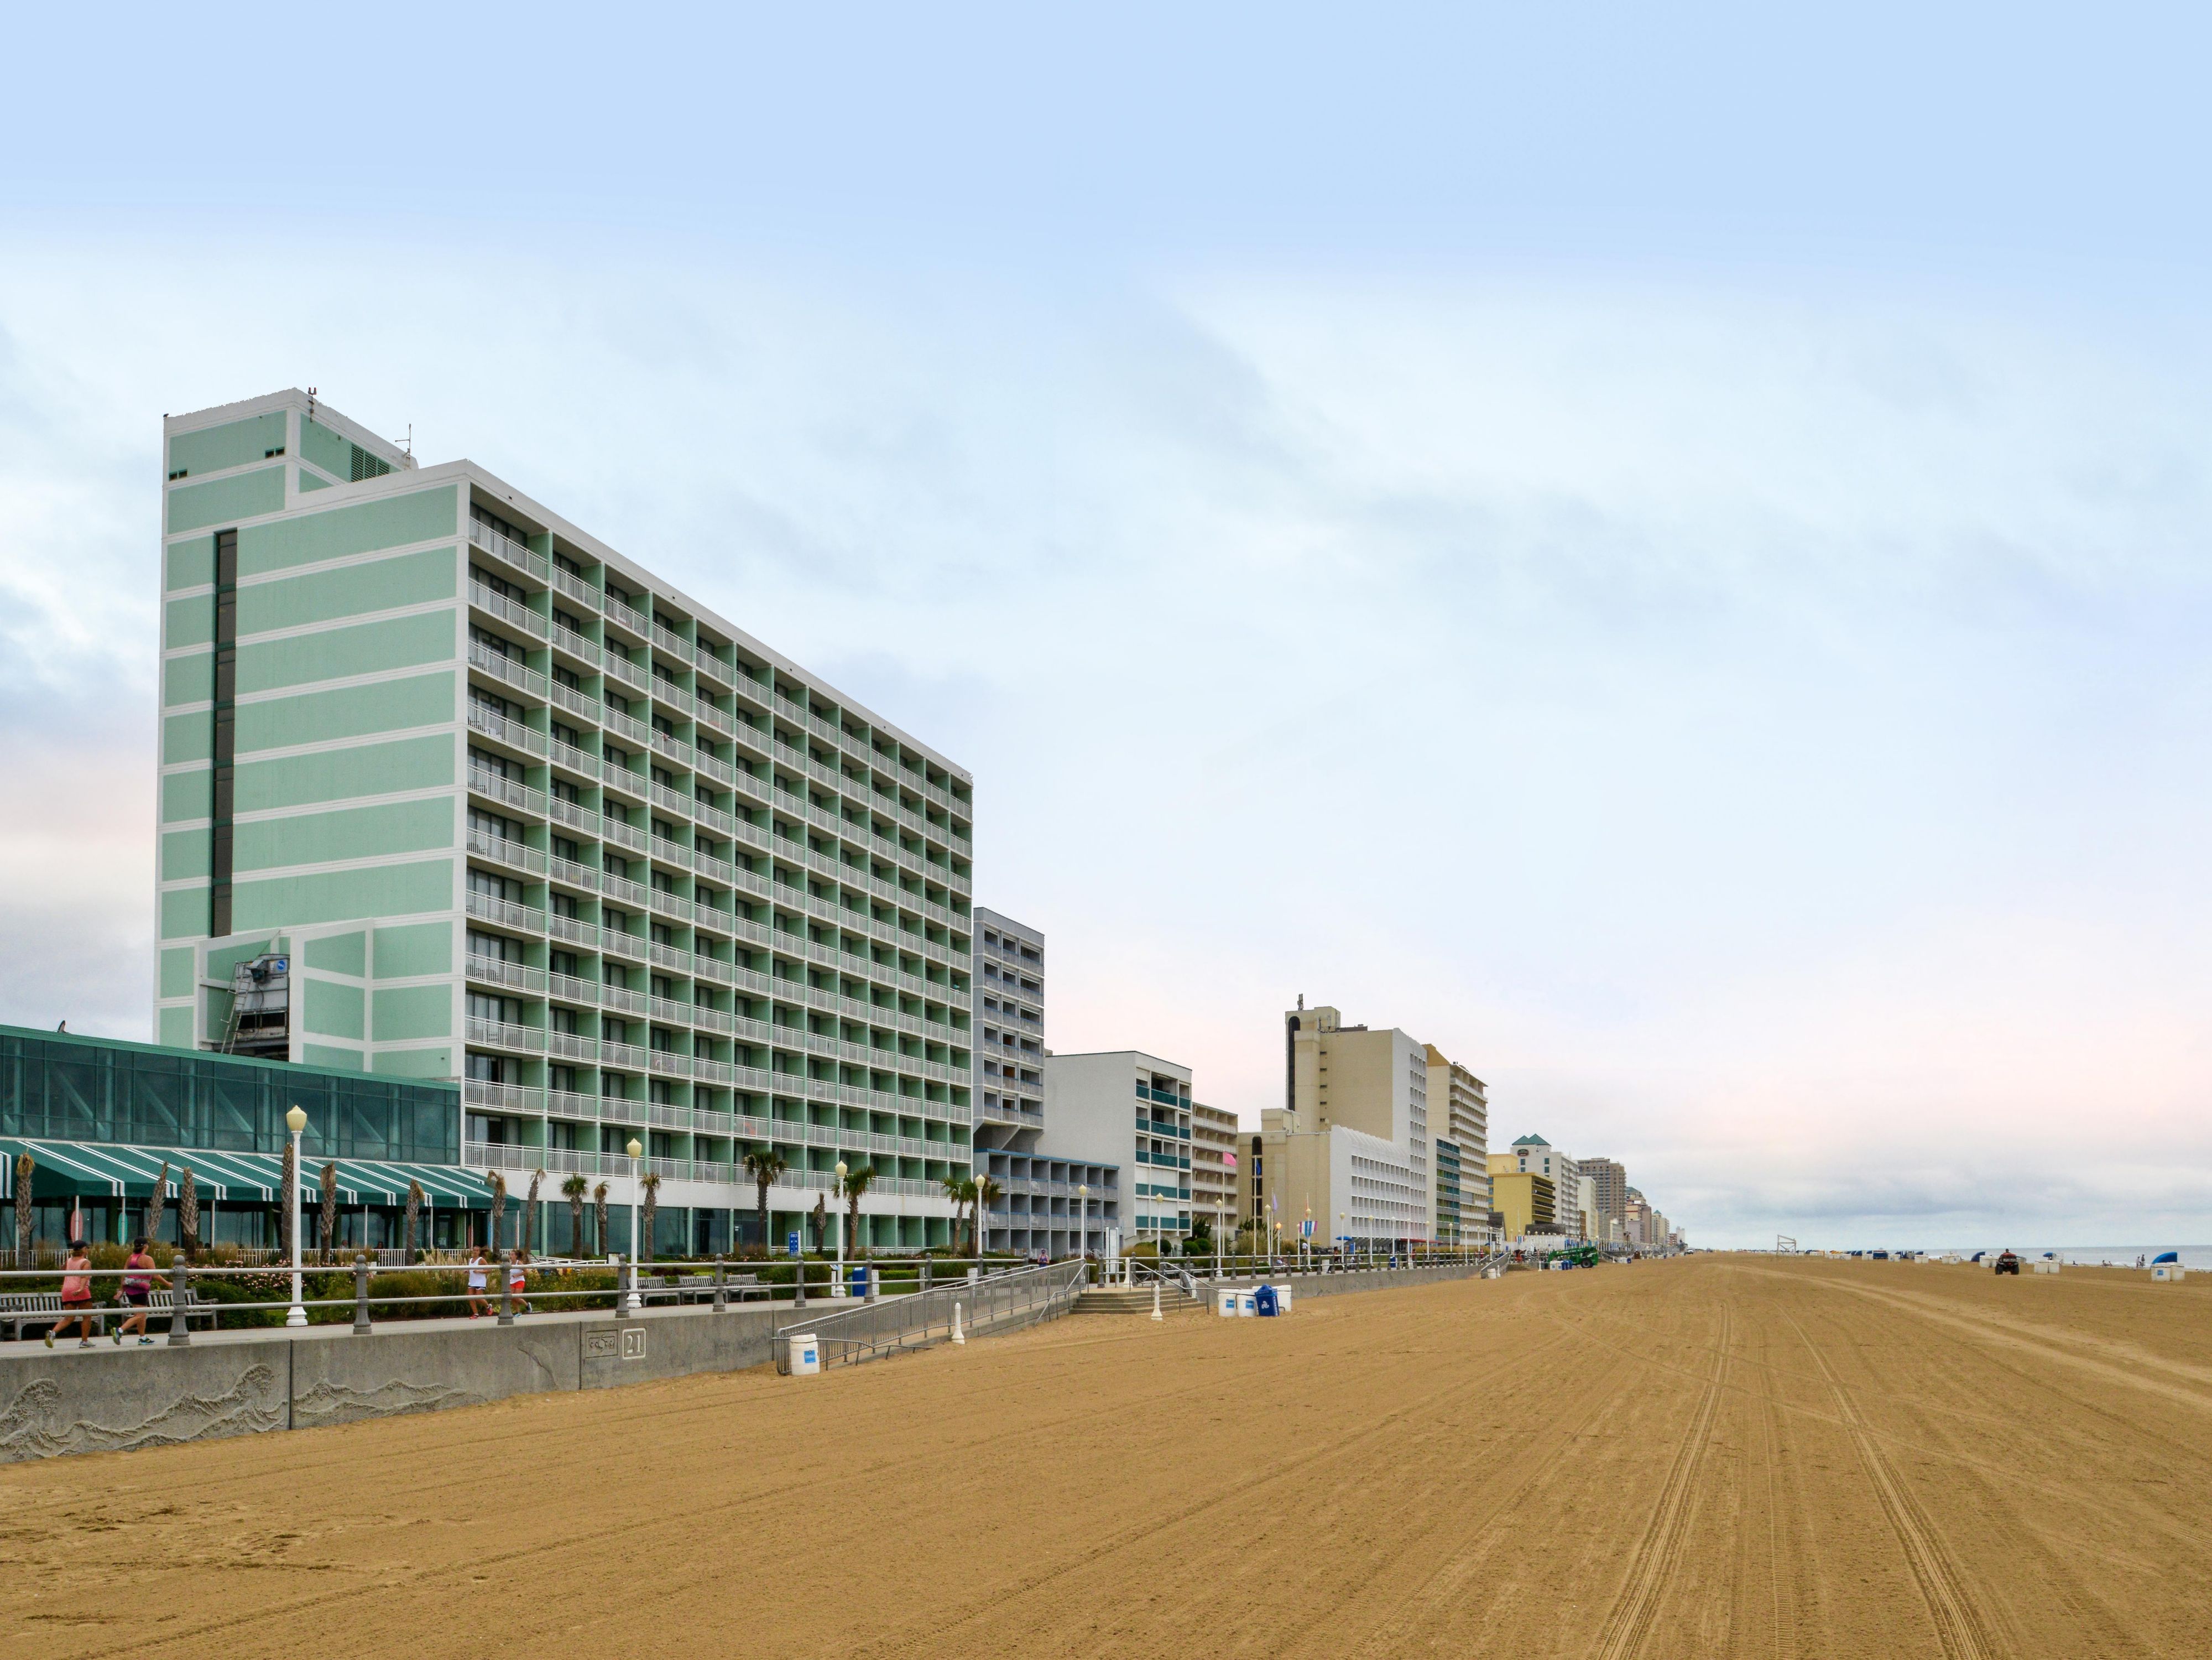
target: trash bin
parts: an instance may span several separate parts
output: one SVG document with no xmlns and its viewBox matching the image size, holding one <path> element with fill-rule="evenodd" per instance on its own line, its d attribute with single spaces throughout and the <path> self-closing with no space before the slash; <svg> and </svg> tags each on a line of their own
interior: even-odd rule
<svg viewBox="0 0 2212 1660">
<path fill-rule="evenodd" d="M 1234 1317 L 1237 1316 L 1240 1293 L 1236 1288 L 1224 1288 L 1218 1290 L 1216 1298 L 1217 1313 L 1220 1316 Z"/>
<path fill-rule="evenodd" d="M 849 1293 L 854 1299 L 865 1299 L 867 1291 L 867 1268 L 861 1265 L 853 1265 L 848 1273 Z"/>
<path fill-rule="evenodd" d="M 787 1334 L 787 1373 L 792 1376 L 817 1376 L 821 1371 L 820 1353 L 816 1335 L 812 1334 Z"/>
<path fill-rule="evenodd" d="M 1263 1317 L 1276 1316 L 1279 1312 L 1277 1294 L 1274 1286 L 1262 1284 L 1253 1292 L 1254 1311 L 1256 1316 Z"/>
<path fill-rule="evenodd" d="M 1293 1289 L 1289 1284 L 1279 1284 L 1268 1287 L 1274 1294 L 1277 1305 L 1277 1312 L 1280 1315 L 1286 1316 L 1293 1310 Z"/>
</svg>

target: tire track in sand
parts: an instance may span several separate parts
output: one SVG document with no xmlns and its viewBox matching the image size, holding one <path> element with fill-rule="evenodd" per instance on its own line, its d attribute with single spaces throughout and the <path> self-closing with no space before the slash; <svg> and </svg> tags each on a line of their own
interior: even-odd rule
<svg viewBox="0 0 2212 1660">
<path fill-rule="evenodd" d="M 1729 1303 L 1719 1304 L 1720 1329 L 1714 1347 L 1714 1359 L 1691 1426 L 1681 1444 L 1632 1561 L 1629 1575 L 1608 1615 L 1594 1653 L 1598 1660 L 1626 1660 L 1641 1651 L 1682 1548 L 1691 1504 L 1723 1392 L 1732 1331 Z"/>
<path fill-rule="evenodd" d="M 1887 1520 L 1899 1540 L 1927 1608 L 1947 1660 L 1999 1660 L 2004 1651 L 1992 1640 L 1987 1625 L 1975 1608 L 1941 1538 L 1896 1474 L 1875 1435 L 1870 1432 L 1856 1406 L 1828 1363 L 1794 1316 L 1782 1310 L 1783 1316 L 1802 1342 L 1828 1387 L 1872 1482 Z"/>
</svg>

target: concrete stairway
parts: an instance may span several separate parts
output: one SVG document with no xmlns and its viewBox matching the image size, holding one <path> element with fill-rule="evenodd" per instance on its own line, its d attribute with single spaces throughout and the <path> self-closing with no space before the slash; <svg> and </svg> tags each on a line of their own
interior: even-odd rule
<svg viewBox="0 0 2212 1660">
<path fill-rule="evenodd" d="M 1079 1295 L 1074 1311 L 1079 1314 L 1150 1315 L 1153 1306 L 1153 1289 L 1150 1286 L 1133 1287 L 1115 1286 L 1086 1287 Z M 1160 1287 L 1159 1305 L 1164 1315 L 1206 1306 L 1202 1299 L 1187 1296 L 1179 1286 L 1166 1286 Z"/>
</svg>

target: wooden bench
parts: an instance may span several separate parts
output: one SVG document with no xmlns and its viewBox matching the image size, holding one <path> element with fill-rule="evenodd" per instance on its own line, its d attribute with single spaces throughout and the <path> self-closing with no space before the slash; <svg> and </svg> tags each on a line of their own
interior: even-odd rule
<svg viewBox="0 0 2212 1660">
<path fill-rule="evenodd" d="M 641 1302 L 648 1304 L 657 1302 L 712 1302 L 714 1291 L 714 1275 L 707 1274 L 665 1275 L 641 1281 L 638 1289 Z M 750 1296 L 769 1296 L 769 1288 L 761 1284 L 757 1274 L 732 1274 L 726 1276 L 725 1285 L 731 1300 L 741 1302 Z"/>
<path fill-rule="evenodd" d="M 185 1293 L 188 1299 L 184 1311 L 187 1329 L 196 1321 L 203 1322 L 210 1330 L 215 1328 L 222 1304 L 193 1290 Z M 155 1289 L 149 1294 L 149 1328 L 155 1317 L 166 1322 L 170 1317 L 178 1292 L 173 1290 Z"/>
</svg>

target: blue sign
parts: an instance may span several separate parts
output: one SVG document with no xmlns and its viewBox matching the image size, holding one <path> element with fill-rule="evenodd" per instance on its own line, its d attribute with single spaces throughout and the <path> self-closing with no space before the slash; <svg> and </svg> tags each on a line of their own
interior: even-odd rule
<svg viewBox="0 0 2212 1660">
<path fill-rule="evenodd" d="M 787 1248 L 789 1256 L 796 1260 L 800 1255 L 800 1233 L 797 1231 L 793 1231 L 787 1235 Z"/>
</svg>

